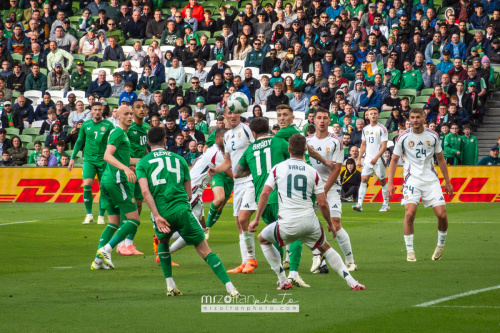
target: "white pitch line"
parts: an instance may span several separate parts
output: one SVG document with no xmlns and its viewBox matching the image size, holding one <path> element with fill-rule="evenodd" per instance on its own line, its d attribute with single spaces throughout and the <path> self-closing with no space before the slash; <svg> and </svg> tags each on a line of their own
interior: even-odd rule
<svg viewBox="0 0 500 333">
<path fill-rule="evenodd" d="M 34 220 L 30 221 L 22 221 L 18 222 L 4 223 L 0 223 L 0 226 L 7 225 L 23 224 L 26 223 L 32 223 L 40 221 L 41 220 Z"/>
<path fill-rule="evenodd" d="M 466 292 L 446 297 L 431 301 L 415 305 L 412 307 L 427 307 L 440 303 L 459 298 L 477 294 L 480 293 L 497 289 L 500 289 L 500 285 L 495 286 Z"/>
<path fill-rule="evenodd" d="M 442 306 L 439 305 L 435 306 L 430 306 L 433 308 L 455 308 L 472 309 L 500 309 L 500 306 Z"/>
<path fill-rule="evenodd" d="M 65 266 L 61 267 L 53 267 L 53 269 L 70 269 L 73 267 L 71 266 Z"/>
</svg>

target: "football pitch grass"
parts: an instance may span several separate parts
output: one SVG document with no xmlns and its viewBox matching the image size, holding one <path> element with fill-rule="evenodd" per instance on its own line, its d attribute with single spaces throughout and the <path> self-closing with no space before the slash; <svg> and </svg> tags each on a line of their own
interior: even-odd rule
<svg viewBox="0 0 500 333">
<path fill-rule="evenodd" d="M 136 246 L 145 256 L 122 257 L 113 251 L 115 270 L 91 271 L 90 267 L 103 225 L 81 225 L 84 215 L 84 204 L 2 204 L 0 218 L 0 331 L 5 332 L 80 332 L 136 332 L 151 329 L 177 332 L 397 332 L 498 332 L 500 328 L 500 266 L 498 253 L 500 222 L 500 204 L 451 204 L 447 205 L 450 223 L 443 258 L 437 262 L 430 260 L 437 241 L 436 221 L 431 209 L 418 208 L 414 244 L 418 262 L 406 263 L 406 252 L 402 233 L 403 207 L 394 203 L 388 213 L 379 213 L 380 204 L 365 204 L 363 213 L 351 211 L 350 204 L 344 204 L 343 225 L 349 233 L 358 270 L 352 275 L 367 287 L 365 291 L 353 292 L 336 273 L 316 275 L 309 272 L 313 254 L 304 247 L 300 271 L 301 276 L 312 288 L 294 288 L 285 292 L 301 307 L 299 313 L 201 313 L 201 299 L 203 295 L 226 295 L 224 287 L 191 246 L 173 254 L 173 261 L 181 265 L 173 268 L 174 279 L 184 296 L 167 298 L 165 281 L 160 268 L 156 263 L 152 245 L 153 231 L 147 208 L 141 215 L 142 222 L 136 237 Z M 259 267 L 250 275 L 229 275 L 242 295 L 252 295 L 260 301 L 277 297 L 284 292 L 276 290 L 276 278 L 258 244 L 256 250 Z M 227 270 L 241 263 L 237 232 L 230 204 L 210 233 L 209 245 L 220 257 Z M 334 248 L 341 253 L 337 243 L 329 233 L 327 238 Z"/>
</svg>

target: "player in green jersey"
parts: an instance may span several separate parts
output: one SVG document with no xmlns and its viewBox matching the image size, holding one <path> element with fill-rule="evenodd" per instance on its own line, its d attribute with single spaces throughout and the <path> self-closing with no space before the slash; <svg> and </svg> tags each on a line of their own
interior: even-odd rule
<svg viewBox="0 0 500 333">
<path fill-rule="evenodd" d="M 139 99 L 135 99 L 132 105 L 132 109 L 134 114 L 134 121 L 127 132 L 131 147 L 131 157 L 134 158 L 140 159 L 146 155 L 147 151 L 147 134 L 151 126 L 143 121 L 147 114 L 147 107 L 143 100 Z M 125 240 L 117 246 L 117 252 L 123 255 L 142 255 L 145 254 L 137 250 L 133 242 L 136 233 L 132 233 L 127 236 Z M 134 191 L 133 191 L 137 206 L 139 215 L 142 210 L 142 203 L 144 199 L 141 192 L 140 186 L 136 183 L 132 184 Z M 132 165 L 130 170 L 135 171 L 134 167 Z M 122 215 L 122 221 L 127 219 Z"/>
<path fill-rule="evenodd" d="M 137 179 L 135 173 L 128 167 L 135 164 L 140 160 L 136 158 L 131 158 L 131 147 L 127 132 L 133 121 L 133 112 L 131 108 L 127 106 L 119 106 L 118 111 L 119 125 L 109 134 L 108 143 L 104 156 L 104 160 L 108 163 L 102 177 L 101 197 L 102 207 L 107 210 L 109 222 L 101 235 L 96 257 L 90 269 L 105 269 L 114 268 L 111 258 L 111 252 L 113 248 L 126 238 L 127 235 L 134 233 L 140 224 L 136 202 L 133 196 L 133 184 Z M 124 214 L 127 220 L 120 226 L 121 213 Z"/>
<path fill-rule="evenodd" d="M 250 124 L 250 128 L 256 140 L 246 149 L 233 172 L 235 178 L 247 177 L 251 173 L 255 189 L 255 200 L 258 202 L 266 181 L 269 175 L 270 170 L 276 165 L 290 158 L 287 141 L 276 136 L 273 137 L 269 136 L 269 124 L 267 120 L 263 118 L 255 118 Z M 262 215 L 264 222 L 268 224 L 278 221 L 278 193 L 276 188 L 270 196 L 266 207 Z M 289 282 L 300 287 L 311 287 L 305 283 L 299 275 L 297 270 L 290 270 Z M 279 252 L 282 249 L 277 242 L 275 245 Z M 296 263 L 294 259 L 294 269 Z"/>
<path fill-rule="evenodd" d="M 231 175 L 231 169 L 229 172 L 216 174 L 211 180 L 210 184 L 214 197 L 209 209 L 208 217 L 206 223 L 207 228 L 211 228 L 216 223 L 220 216 L 225 205 L 230 197 L 234 187 L 234 182 Z M 215 144 L 215 131 L 213 131 L 207 140 L 204 147 L 204 152 Z M 217 128 L 225 128 L 225 125 L 223 116 L 219 116 L 217 120 Z"/>
<path fill-rule="evenodd" d="M 184 158 L 172 152 L 165 150 L 166 142 L 166 133 L 163 127 L 154 127 L 149 131 L 148 136 L 151 152 L 138 163 L 136 171 L 144 198 L 154 217 L 155 232 L 159 241 L 158 252 L 162 269 L 167 285 L 167 296 L 177 296 L 182 294 L 178 289 L 172 277 L 171 257 L 169 247 L 169 242 L 173 233 L 178 232 L 187 244 L 194 245 L 197 252 L 207 263 L 220 280 L 225 284 L 227 291 L 232 298 L 241 296 L 231 282 L 220 259 L 211 250 L 206 241 L 203 230 L 191 212 L 190 202 L 192 194 L 191 181 L 188 165 Z"/>
<path fill-rule="evenodd" d="M 114 129 L 114 125 L 109 121 L 103 118 L 102 104 L 98 102 L 94 102 L 91 107 L 93 118 L 84 122 L 81 127 L 79 132 L 79 136 L 77 140 L 67 169 L 71 171 L 75 163 L 75 159 L 83 144 L 85 144 L 84 151 L 84 161 L 82 171 L 83 184 L 84 186 L 83 195 L 86 212 L 86 216 L 82 224 L 89 224 L 93 222 L 92 207 L 93 200 L 92 189 L 92 185 L 96 174 L 100 182 L 107 163 L 103 159 L 107 144 L 108 139 L 110 132 Z M 104 224 L 104 210 L 100 204 L 98 224 Z"/>
<path fill-rule="evenodd" d="M 291 136 L 295 134 L 301 134 L 301 132 L 293 122 L 294 119 L 293 110 L 289 105 L 277 105 L 277 118 L 280 129 L 276 134 L 275 137 L 281 138 L 288 141 Z M 283 263 L 285 269 L 289 268 L 291 277 L 298 277 L 298 268 L 300 264 L 302 249 L 302 242 L 298 240 L 287 246 L 286 253 L 286 257 Z M 308 145 L 308 154 L 305 154 L 305 160 L 310 166 L 309 155 L 323 164 L 333 168 L 333 163 L 324 159 L 320 154 L 316 152 L 314 148 Z"/>
</svg>

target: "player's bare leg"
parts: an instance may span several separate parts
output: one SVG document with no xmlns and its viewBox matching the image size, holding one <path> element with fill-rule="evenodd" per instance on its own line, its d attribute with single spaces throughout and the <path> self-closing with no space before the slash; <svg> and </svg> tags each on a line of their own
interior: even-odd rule
<svg viewBox="0 0 500 333">
<path fill-rule="evenodd" d="M 281 261 L 281 257 L 278 250 L 274 247 L 272 243 L 268 241 L 263 237 L 262 233 L 258 234 L 258 239 L 262 249 L 263 253 L 270 265 L 272 270 L 275 272 L 279 280 L 278 283 L 278 290 L 286 290 L 292 288 L 292 284 L 288 279 L 282 266 Z"/>
<path fill-rule="evenodd" d="M 407 252 L 407 261 L 412 262 L 417 262 L 413 245 L 414 231 L 414 221 L 416 213 L 417 208 L 417 204 L 411 203 L 405 203 L 405 219 L 403 228 L 404 236 L 405 243 Z"/>
<path fill-rule="evenodd" d="M 325 241 L 323 245 L 318 248 L 325 258 L 328 263 L 347 283 L 352 290 L 364 290 L 366 289 L 364 285 L 360 284 L 352 277 L 347 268 L 344 264 L 339 254 L 331 247 L 329 243 Z"/>
<path fill-rule="evenodd" d="M 386 179 L 380 179 L 379 177 L 379 181 L 382 189 L 383 203 L 383 204 L 379 212 L 385 212 L 390 210 L 388 193 L 387 190 L 387 183 Z"/>
<path fill-rule="evenodd" d="M 358 200 L 357 204 L 353 205 L 352 209 L 357 211 L 362 212 L 362 206 L 364 199 L 366 195 L 368 183 L 370 177 L 365 175 L 361 177 L 361 182 L 358 195 Z"/>
<path fill-rule="evenodd" d="M 437 245 L 432 257 L 432 260 L 439 260 L 441 259 L 447 234 L 448 225 L 448 221 L 446 209 L 445 205 L 434 206 L 433 209 L 438 220 L 438 238 Z"/>
<path fill-rule="evenodd" d="M 336 239 L 344 255 L 345 259 L 345 265 L 349 271 L 353 271 L 357 270 L 357 266 L 354 261 L 353 256 L 350 238 L 348 234 L 342 226 L 340 217 L 332 217 L 331 220 L 337 231 L 337 235 Z"/>
<path fill-rule="evenodd" d="M 258 267 L 257 261 L 255 259 L 255 245 L 254 234 L 249 231 L 248 228 L 250 221 L 251 216 L 255 212 L 252 210 L 240 210 L 238 216 L 238 220 L 241 227 L 243 238 L 247 253 L 247 259 L 246 264 L 241 273 L 252 273 L 254 269 Z M 240 240 L 240 247 L 241 245 L 241 238 Z"/>
</svg>

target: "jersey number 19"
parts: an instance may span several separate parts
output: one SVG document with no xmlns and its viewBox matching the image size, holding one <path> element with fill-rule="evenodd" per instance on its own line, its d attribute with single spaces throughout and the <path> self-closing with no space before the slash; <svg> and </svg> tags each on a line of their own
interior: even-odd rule
<svg viewBox="0 0 500 333">
<path fill-rule="evenodd" d="M 293 185 L 294 190 L 302 193 L 302 197 L 305 201 L 307 198 L 307 177 L 304 175 L 297 175 L 293 176 L 292 174 L 289 174 L 287 178 L 287 197 L 292 198 L 292 183 Z"/>
</svg>

